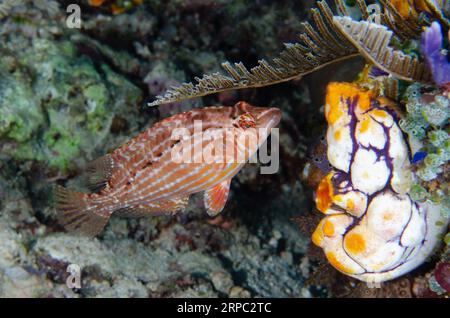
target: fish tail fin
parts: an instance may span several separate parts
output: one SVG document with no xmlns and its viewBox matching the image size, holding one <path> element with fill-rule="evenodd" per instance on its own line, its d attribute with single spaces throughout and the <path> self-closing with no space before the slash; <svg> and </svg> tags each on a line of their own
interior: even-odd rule
<svg viewBox="0 0 450 318">
<path fill-rule="evenodd" d="M 54 190 L 54 194 L 56 206 L 55 206 L 58 212 L 57 217 L 58 221 L 67 231 L 90 236 L 96 236 L 102 231 L 108 221 L 111 214 L 107 212 L 99 213 L 98 210 L 106 205 L 106 203 L 95 202 L 89 194 L 82 193 L 69 190 L 61 186 L 57 185 Z"/>
</svg>

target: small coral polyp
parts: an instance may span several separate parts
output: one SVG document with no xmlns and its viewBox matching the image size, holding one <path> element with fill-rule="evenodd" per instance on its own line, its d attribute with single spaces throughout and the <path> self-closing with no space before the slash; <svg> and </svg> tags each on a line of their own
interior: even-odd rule
<svg viewBox="0 0 450 318">
<path fill-rule="evenodd" d="M 318 225 L 312 236 L 313 242 L 323 249 L 330 264 L 343 273 L 363 281 L 375 283 L 393 279 L 414 269 L 425 261 L 439 241 L 438 237 L 444 231 L 446 222 L 438 222 L 441 217 L 439 207 L 428 202 L 422 203 L 414 202 L 408 192 L 416 177 L 411 168 L 411 158 L 413 149 L 398 125 L 400 114 L 393 103 L 385 98 L 376 96 L 373 92 L 349 83 L 332 83 L 328 85 L 325 112 L 328 125 L 327 136 L 327 157 L 334 169 L 321 180 L 316 193 L 316 206 L 325 216 Z"/>
</svg>

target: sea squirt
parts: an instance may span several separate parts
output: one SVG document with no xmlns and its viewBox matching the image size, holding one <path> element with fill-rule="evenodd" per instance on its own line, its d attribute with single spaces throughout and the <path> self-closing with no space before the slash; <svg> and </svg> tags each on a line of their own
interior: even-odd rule
<svg viewBox="0 0 450 318">
<path fill-rule="evenodd" d="M 416 179 L 411 163 L 417 142 L 407 138 L 398 125 L 401 114 L 394 103 L 383 97 L 377 97 L 374 92 L 349 83 L 330 83 L 327 89 L 325 112 L 328 125 L 327 134 L 327 157 L 333 169 L 321 180 L 316 192 L 316 206 L 325 216 L 318 225 L 312 236 L 312 241 L 323 249 L 330 264 L 342 273 L 370 283 L 376 283 L 396 278 L 412 270 L 421 264 L 431 255 L 448 223 L 440 214 L 440 207 L 429 202 L 413 202 L 408 191 Z"/>
</svg>

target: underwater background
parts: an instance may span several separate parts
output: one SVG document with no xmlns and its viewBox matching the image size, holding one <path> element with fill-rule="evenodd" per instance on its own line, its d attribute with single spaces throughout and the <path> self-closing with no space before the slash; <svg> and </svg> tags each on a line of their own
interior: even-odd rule
<svg viewBox="0 0 450 318">
<path fill-rule="evenodd" d="M 339 273 L 328 264 L 320 249 L 312 245 L 310 236 L 321 217 L 314 209 L 313 188 L 317 181 L 302 177 L 303 168 L 311 158 L 310 145 L 316 145 L 326 128 L 323 106 L 327 84 L 332 81 L 353 81 L 364 67 L 364 59 L 359 57 L 327 67 L 302 78 L 262 89 L 248 89 L 221 93 L 201 98 L 151 107 L 146 105 L 172 86 L 191 81 L 194 77 L 218 71 L 222 61 L 241 61 L 246 65 L 256 65 L 259 59 L 275 56 L 283 47 L 283 43 L 297 41 L 302 21 L 310 18 L 315 1 L 226 0 L 70 1 L 37 0 L 0 3 L 0 297 L 394 297 L 437 296 L 428 287 L 428 273 L 435 264 L 426 264 L 413 273 L 375 289 Z M 217 105 L 233 105 L 241 99 L 257 106 L 278 107 L 283 111 L 280 127 L 280 169 L 276 174 L 261 175 L 258 164 L 247 164 L 232 181 L 230 198 L 223 212 L 215 218 L 206 216 L 201 195 L 194 195 L 185 211 L 175 216 L 161 216 L 136 219 L 112 218 L 103 233 L 96 238 L 68 235 L 57 221 L 51 193 L 56 183 L 75 189 L 85 190 L 81 173 L 87 163 L 118 147 L 163 118 L 197 107 Z M 81 267 L 81 288 L 69 288 L 66 284 L 71 263 Z M 81 28 L 77 27 L 66 10 L 70 4 L 77 4 L 81 11 Z M 316 147 L 312 152 L 320 159 L 325 150 Z"/>
</svg>

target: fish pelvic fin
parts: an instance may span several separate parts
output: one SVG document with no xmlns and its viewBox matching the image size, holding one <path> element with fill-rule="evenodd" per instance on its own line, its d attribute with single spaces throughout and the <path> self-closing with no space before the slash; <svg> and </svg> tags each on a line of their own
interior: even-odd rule
<svg viewBox="0 0 450 318">
<path fill-rule="evenodd" d="M 97 203 L 91 198 L 89 194 L 82 193 L 69 190 L 61 186 L 57 185 L 54 190 L 55 206 L 57 210 L 57 218 L 59 223 L 68 231 L 74 233 L 93 237 L 99 234 L 103 229 L 107 223 L 111 214 L 107 212 L 99 213 L 98 209 L 104 206 L 105 203 L 101 204 Z"/>
<path fill-rule="evenodd" d="M 85 171 L 85 178 L 87 187 L 93 192 L 98 192 L 104 188 L 107 184 L 112 175 L 114 167 L 114 161 L 110 154 L 101 157 L 91 162 L 86 166 Z"/>
<path fill-rule="evenodd" d="M 204 204 L 208 215 L 212 217 L 220 213 L 224 208 L 228 198 L 230 188 L 231 178 L 223 181 L 215 186 L 211 188 L 206 190 L 204 194 Z"/>
</svg>

